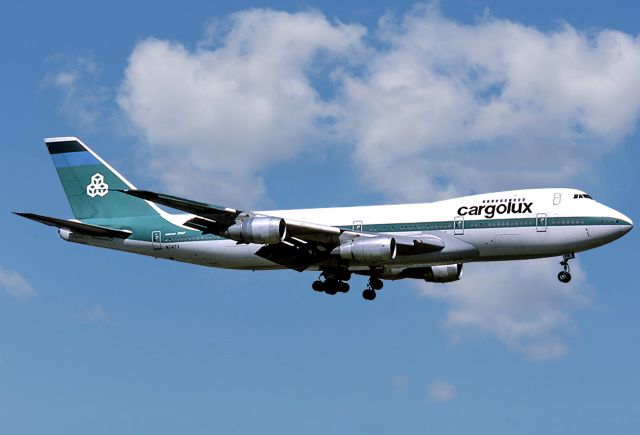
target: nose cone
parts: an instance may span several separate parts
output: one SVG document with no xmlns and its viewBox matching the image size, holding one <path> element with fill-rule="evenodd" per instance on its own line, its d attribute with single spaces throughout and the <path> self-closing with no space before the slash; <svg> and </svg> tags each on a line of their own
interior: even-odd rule
<svg viewBox="0 0 640 435">
<path fill-rule="evenodd" d="M 611 209 L 613 213 L 611 215 L 612 219 L 614 219 L 615 226 L 616 226 L 619 232 L 623 235 L 630 231 L 633 227 L 633 223 L 631 219 L 625 215 L 615 210 Z"/>
<path fill-rule="evenodd" d="M 631 230 L 632 228 L 633 230 L 633 222 L 631 219 L 624 215 L 623 216 L 622 214 L 624 223 L 621 229 L 623 233 L 624 234 L 625 234 Z"/>
<path fill-rule="evenodd" d="M 618 211 L 609 207 L 599 204 L 596 213 L 600 214 L 596 219 L 598 223 L 588 231 L 590 239 L 599 246 L 611 242 L 620 238 L 630 231 L 633 227 L 633 223 L 631 219 Z"/>
</svg>

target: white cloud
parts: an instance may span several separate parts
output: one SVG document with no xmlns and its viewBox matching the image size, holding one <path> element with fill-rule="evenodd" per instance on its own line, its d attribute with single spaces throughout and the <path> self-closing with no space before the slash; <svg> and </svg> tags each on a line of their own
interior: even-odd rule
<svg viewBox="0 0 640 435">
<path fill-rule="evenodd" d="M 427 201 L 477 191 L 570 184 L 591 171 L 591 165 L 637 128 L 640 105 L 640 38 L 610 29 L 583 31 L 564 24 L 552 31 L 543 31 L 512 21 L 486 16 L 469 25 L 443 17 L 435 5 L 421 5 L 399 18 L 385 15 L 371 35 L 361 26 L 331 22 L 319 12 L 291 13 L 254 9 L 235 14 L 225 20 L 212 21 L 197 47 L 152 38 L 139 42 L 132 52 L 118 96 L 119 105 L 148 152 L 153 174 L 158 174 L 169 192 L 239 207 L 251 206 L 264 201 L 268 191 L 260 175 L 271 164 L 291 160 L 305 152 L 320 159 L 327 151 L 325 143 L 349 147 L 355 174 L 368 188 L 396 201 Z M 557 260 L 540 262 L 469 265 L 463 281 L 446 287 L 427 286 L 424 293 L 448 303 L 446 328 L 459 337 L 477 331 L 494 336 L 533 359 L 549 359 L 567 352 L 563 336 L 572 329 L 571 312 L 587 304 L 589 289 L 575 261 L 574 281 L 568 287 L 556 283 Z M 79 92 L 73 68 L 50 79 L 71 97 Z"/>
<path fill-rule="evenodd" d="M 363 27 L 330 22 L 318 12 L 292 13 L 254 9 L 231 15 L 226 32 L 208 31 L 208 41 L 195 51 L 180 44 L 150 38 L 137 44 L 130 58 L 118 99 L 121 107 L 150 148 L 154 167 L 173 192 L 236 205 L 240 202 L 254 203 L 263 197 L 266 191 L 261 179 L 256 173 L 274 162 L 291 159 L 303 150 L 321 146 L 319 139 L 326 136 L 334 108 L 319 96 L 312 79 L 315 69 L 347 57 L 351 53 L 359 49 L 360 39 L 365 31 Z"/>
<path fill-rule="evenodd" d="M 548 33 L 511 21 L 485 16 L 473 24 L 462 24 L 444 17 L 434 5 L 419 5 L 400 18 L 385 16 L 367 40 L 364 27 L 331 22 L 318 12 L 288 13 L 254 8 L 210 23 L 198 48 L 152 38 L 139 42 L 132 52 L 119 94 L 118 103 L 149 149 L 153 168 L 172 192 L 233 204 L 259 202 L 268 193 L 259 174 L 272 163 L 293 159 L 303 151 L 318 157 L 326 152 L 320 142 L 344 142 L 353 147 L 353 163 L 366 186 L 395 200 L 426 201 L 474 191 L 487 191 L 512 187 L 564 185 L 589 170 L 589 164 L 637 128 L 640 105 L 640 45 L 638 38 L 615 30 L 581 31 L 565 24 Z M 59 83 L 74 82 L 70 77 L 58 76 Z"/>
<path fill-rule="evenodd" d="M 398 20 L 386 16 L 379 29 L 382 46 L 364 65 L 364 74 L 344 73 L 340 130 L 355 143 L 354 161 L 365 184 L 395 200 L 422 201 L 469 193 L 523 187 L 538 187 L 571 183 L 588 171 L 590 165 L 637 128 L 640 103 L 640 48 L 639 38 L 611 30 L 583 32 L 566 25 L 548 33 L 510 21 L 487 17 L 469 26 L 444 18 L 434 6 L 420 6 Z M 531 359 L 544 360 L 562 356 L 568 351 L 564 336 L 573 329 L 571 312 L 587 305 L 591 290 L 575 260 L 574 281 L 566 287 L 556 281 L 557 259 L 522 263 L 469 264 L 463 281 L 445 286 L 424 285 L 424 294 L 447 302 L 446 327 L 455 337 L 481 334 L 494 336 Z"/>
<path fill-rule="evenodd" d="M 56 62 L 59 66 L 55 72 L 47 74 L 44 80 L 44 84 L 55 88 L 61 93 L 62 97 L 59 109 L 61 113 L 79 125 L 81 129 L 90 130 L 95 129 L 99 124 L 105 122 L 106 110 L 106 105 L 111 95 L 108 87 L 98 84 L 100 69 L 95 61 L 89 57 L 69 58 L 65 56 L 54 56 L 50 60 Z"/>
<path fill-rule="evenodd" d="M 428 390 L 428 395 L 430 400 L 434 402 L 442 403 L 447 402 L 455 398 L 456 394 L 456 390 L 455 386 L 446 381 L 442 380 L 437 380 L 430 383 Z"/>
<path fill-rule="evenodd" d="M 582 32 L 567 24 L 549 33 L 517 23 L 488 16 L 473 24 L 465 25 L 443 17 L 435 6 L 418 6 L 400 19 L 385 17 L 378 28 L 381 46 L 366 62 L 363 74 L 343 74 L 341 129 L 355 144 L 354 158 L 364 182 L 373 189 L 396 199 L 421 201 L 475 191 L 485 191 L 522 186 L 561 185 L 572 181 L 603 153 L 637 128 L 640 103 L 640 45 L 638 38 L 613 30 Z"/>
<path fill-rule="evenodd" d="M 33 297 L 36 293 L 32 286 L 23 276 L 16 272 L 0 267 L 0 286 L 5 292 L 9 296 L 17 300 L 24 300 Z"/>
<path fill-rule="evenodd" d="M 573 280 L 568 284 L 561 284 L 556 277 L 561 268 L 556 258 L 521 262 L 471 263 L 465 265 L 464 277 L 458 282 L 444 284 L 420 284 L 421 295 L 447 302 L 447 311 L 443 326 L 457 339 L 466 336 L 490 335 L 495 336 L 511 348 L 523 353 L 531 359 L 544 360 L 560 357 L 568 351 L 563 336 L 576 330 L 571 319 L 571 312 L 587 306 L 592 289 L 587 282 L 586 277 L 577 260 L 571 262 Z"/>
</svg>

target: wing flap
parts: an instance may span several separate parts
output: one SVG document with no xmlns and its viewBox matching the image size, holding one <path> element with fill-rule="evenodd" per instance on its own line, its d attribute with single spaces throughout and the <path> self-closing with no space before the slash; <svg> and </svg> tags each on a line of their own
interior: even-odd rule
<svg viewBox="0 0 640 435">
<path fill-rule="evenodd" d="M 399 255 L 415 255 L 426 254 L 441 251 L 444 249 L 445 245 L 444 241 L 438 237 L 433 235 L 421 235 L 419 236 L 393 236 L 396 240 L 398 252 Z"/>
<path fill-rule="evenodd" d="M 120 230 L 68 220 L 30 213 L 25 213 L 13 212 L 17 215 L 46 225 L 68 230 L 87 235 L 99 237 L 108 237 L 125 239 L 132 235 L 131 231 L 124 230 Z"/>
<path fill-rule="evenodd" d="M 291 237 L 297 237 L 306 240 L 328 245 L 333 245 L 341 243 L 339 239 L 343 231 L 339 228 L 331 226 L 318 224 L 307 222 L 285 219 L 287 227 L 287 234 Z"/>
<path fill-rule="evenodd" d="M 183 224 L 189 227 L 200 231 L 204 234 L 210 234 L 221 235 L 228 227 L 228 225 L 221 224 L 213 220 L 197 216 L 191 219 L 190 219 Z"/>
<path fill-rule="evenodd" d="M 288 268 L 301 272 L 305 270 L 310 266 L 318 263 L 326 259 L 329 255 L 327 251 L 319 251 L 315 245 L 302 241 L 291 239 L 291 241 L 285 241 L 277 244 L 265 245 L 258 250 L 256 254 L 261 257 Z"/>
</svg>

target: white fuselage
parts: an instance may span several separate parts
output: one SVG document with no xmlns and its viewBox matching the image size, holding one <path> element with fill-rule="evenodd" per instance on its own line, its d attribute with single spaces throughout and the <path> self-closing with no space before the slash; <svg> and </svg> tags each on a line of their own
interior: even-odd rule
<svg viewBox="0 0 640 435">
<path fill-rule="evenodd" d="M 610 242 L 620 237 L 632 228 L 632 221 L 622 214 L 585 196 L 584 192 L 573 189 L 531 189 L 475 195 L 430 203 L 394 205 L 265 211 L 257 213 L 293 220 L 357 230 L 373 233 L 403 236 L 436 235 L 445 241 L 445 249 L 441 252 L 421 255 L 399 256 L 383 266 L 390 268 L 413 267 L 469 262 L 536 258 L 561 255 L 590 249 Z M 61 232 L 63 238 L 72 241 L 158 257 L 217 267 L 254 270 L 281 269 L 282 266 L 255 255 L 262 245 L 240 244 L 232 240 L 217 238 L 213 239 L 169 240 L 162 235 L 159 242 L 127 240 L 107 240 Z M 164 218 L 180 226 L 193 216 L 165 214 Z M 473 246 L 473 251 L 448 251 L 446 247 L 455 245 L 457 240 Z M 371 265 L 351 263 L 346 266 L 352 270 L 363 270 Z M 312 270 L 322 269 L 323 265 L 319 264 L 308 268 Z"/>
</svg>

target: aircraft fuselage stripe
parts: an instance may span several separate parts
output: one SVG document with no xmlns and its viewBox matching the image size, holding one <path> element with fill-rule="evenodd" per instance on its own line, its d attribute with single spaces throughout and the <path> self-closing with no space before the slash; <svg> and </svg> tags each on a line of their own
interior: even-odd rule
<svg viewBox="0 0 640 435">
<path fill-rule="evenodd" d="M 483 228 L 513 228 L 517 227 L 556 226 L 582 226 L 605 225 L 629 225 L 629 223 L 624 221 L 606 217 L 546 217 L 540 222 L 534 217 L 527 218 L 495 219 L 477 219 L 473 220 L 469 219 L 464 221 L 464 230 L 478 229 Z M 362 225 L 362 230 L 369 232 L 387 232 L 420 231 L 454 230 L 454 220 L 446 220 L 448 221 L 428 222 L 367 224 Z M 352 226 L 341 226 L 340 228 L 347 230 L 351 230 Z"/>
<path fill-rule="evenodd" d="M 177 227 L 170 225 L 165 227 L 168 223 L 161 218 L 147 222 L 141 226 L 129 221 L 118 221 L 114 219 L 109 222 L 88 220 L 82 221 L 87 223 L 100 225 L 116 229 L 124 228 L 133 229 L 134 233 L 129 239 L 144 241 L 150 241 L 151 231 L 160 230 L 162 234 L 162 243 L 169 243 L 225 239 L 222 237 L 211 234 L 202 235 L 201 231 L 178 229 L 184 233 L 180 235 L 175 234 Z M 452 220 L 442 221 L 403 223 L 386 223 L 363 225 L 363 231 L 374 233 L 398 233 L 423 231 L 427 232 L 434 231 L 454 231 L 454 224 Z M 539 223 L 535 217 L 527 218 L 501 219 L 487 219 L 465 220 L 464 225 L 464 233 L 478 229 L 493 229 L 499 231 L 511 228 L 533 228 L 545 226 L 545 222 Z M 579 227 L 617 225 L 630 225 L 628 222 L 607 217 L 546 217 L 546 227 Z M 352 226 L 339 226 L 345 230 L 352 230 Z"/>
</svg>

